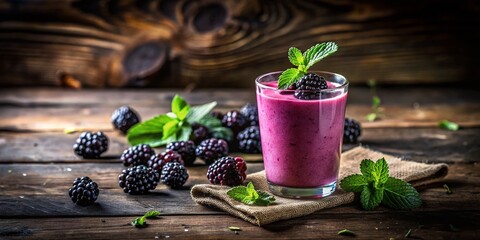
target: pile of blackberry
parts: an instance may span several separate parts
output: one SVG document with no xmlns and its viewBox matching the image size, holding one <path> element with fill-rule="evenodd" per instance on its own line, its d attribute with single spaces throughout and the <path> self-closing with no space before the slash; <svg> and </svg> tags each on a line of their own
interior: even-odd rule
<svg viewBox="0 0 480 240">
<path fill-rule="evenodd" d="M 178 188 L 184 185 L 187 180 L 188 180 L 189 176 L 187 171 L 185 167 L 181 163 L 175 162 L 169 162 L 162 168 L 161 175 L 161 182 L 173 188 Z"/>
<path fill-rule="evenodd" d="M 118 178 L 119 185 L 125 193 L 134 194 L 143 194 L 155 189 L 160 179 L 160 174 L 155 170 L 151 168 L 147 167 L 143 165 L 135 166 L 134 167 L 122 170 Z"/>
<path fill-rule="evenodd" d="M 221 157 L 226 156 L 229 152 L 228 144 L 225 140 L 221 139 L 211 138 L 212 139 L 207 139 L 201 142 L 196 148 L 196 156 L 204 160 L 207 164 L 211 164 L 212 163 L 217 159 Z"/>
<path fill-rule="evenodd" d="M 172 162 L 176 162 L 182 165 L 184 164 L 184 162 L 181 155 L 175 151 L 171 150 L 167 150 L 159 154 L 151 156 L 147 163 L 147 166 L 152 168 L 155 170 L 160 172 L 164 166 L 168 163 Z"/>
</svg>

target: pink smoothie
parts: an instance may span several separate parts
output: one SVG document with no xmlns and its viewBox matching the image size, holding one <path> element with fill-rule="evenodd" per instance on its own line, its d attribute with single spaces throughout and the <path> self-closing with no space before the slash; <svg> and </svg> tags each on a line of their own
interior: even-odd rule
<svg viewBox="0 0 480 240">
<path fill-rule="evenodd" d="M 347 93 L 343 93 L 335 97 L 318 100 L 297 100 L 292 94 L 282 95 L 277 89 L 264 89 L 259 93 L 257 89 L 257 99 L 264 163 L 268 181 L 273 184 L 288 187 L 311 188 L 323 186 L 336 181 L 340 163 L 340 158 Z M 270 82 L 269 85 L 276 86 L 276 82 Z M 330 82 L 330 87 L 334 87 Z"/>
</svg>

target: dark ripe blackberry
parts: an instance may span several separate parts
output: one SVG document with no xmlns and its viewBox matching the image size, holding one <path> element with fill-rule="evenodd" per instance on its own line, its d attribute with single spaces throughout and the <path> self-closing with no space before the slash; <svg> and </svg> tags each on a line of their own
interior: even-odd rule
<svg viewBox="0 0 480 240">
<path fill-rule="evenodd" d="M 295 90 L 294 96 L 295 98 L 305 100 L 320 99 L 321 89 L 327 89 L 328 87 L 327 83 L 324 77 L 318 75 L 313 73 L 307 73 L 306 75 L 302 76 L 300 80 L 295 83 L 296 87 L 296 92 Z M 306 90 L 307 91 L 302 91 L 302 90 Z"/>
<path fill-rule="evenodd" d="M 349 118 L 345 118 L 344 126 L 343 143 L 357 143 L 362 130 L 359 122 L 353 119 Z"/>
<path fill-rule="evenodd" d="M 187 180 L 189 176 L 187 170 L 182 164 L 175 162 L 170 162 L 163 166 L 161 173 L 161 182 L 173 188 L 178 188 L 184 185 Z"/>
<path fill-rule="evenodd" d="M 219 159 L 209 166 L 207 173 L 207 177 L 212 184 L 216 184 L 232 186 L 236 186 L 242 184 L 246 177 L 246 169 L 247 169 L 245 161 L 239 157 L 235 157 L 226 156 L 228 157 L 223 157 Z"/>
<path fill-rule="evenodd" d="M 102 132 L 82 132 L 73 147 L 75 154 L 84 158 L 99 158 L 103 152 L 107 151 L 108 147 L 109 141 L 106 135 Z"/>
<path fill-rule="evenodd" d="M 192 132 L 190 136 L 190 140 L 191 140 L 196 144 L 198 144 L 209 137 L 210 132 L 208 128 L 205 126 L 201 124 L 195 122 L 191 124 L 192 128 Z"/>
<path fill-rule="evenodd" d="M 222 125 L 231 129 L 235 135 L 242 130 L 247 126 L 247 120 L 240 112 L 236 110 L 232 110 L 232 111 L 227 112 L 224 116 L 222 120 Z"/>
<path fill-rule="evenodd" d="M 247 153 L 261 153 L 262 150 L 261 145 L 260 131 L 258 126 L 251 126 L 240 132 L 237 136 L 238 146 L 240 151 Z"/>
<path fill-rule="evenodd" d="M 182 156 L 178 153 L 172 150 L 167 150 L 159 154 L 155 155 L 153 155 L 148 161 L 147 166 L 159 172 L 161 172 L 164 165 L 165 165 L 170 162 L 177 162 L 183 165 L 184 163 Z"/>
<path fill-rule="evenodd" d="M 129 148 L 124 151 L 121 157 L 122 163 L 123 161 L 124 166 L 128 167 L 130 166 L 147 165 L 148 160 L 155 154 L 154 150 L 148 145 L 144 144 L 139 144 L 141 145 L 134 146 Z"/>
<path fill-rule="evenodd" d="M 81 178 L 76 178 L 73 183 L 73 186 L 70 188 L 68 192 L 71 199 L 75 204 L 83 206 L 91 205 L 92 204 L 97 200 L 99 193 L 98 185 L 88 177 L 86 176 L 85 176 Z"/>
<path fill-rule="evenodd" d="M 195 149 L 195 145 L 193 141 L 175 141 L 177 142 L 172 142 L 166 145 L 166 149 L 175 151 L 179 154 L 180 154 L 186 165 L 192 165 L 196 158 Z"/>
<path fill-rule="evenodd" d="M 140 118 L 139 118 L 137 113 L 131 108 L 127 106 L 121 106 L 114 111 L 111 117 L 112 125 L 113 123 L 114 128 L 119 130 L 124 134 L 126 134 L 129 129 L 134 125 L 140 122 Z"/>
<path fill-rule="evenodd" d="M 139 165 L 134 167 L 122 170 L 119 176 L 119 185 L 125 193 L 134 194 L 142 194 L 146 193 L 150 190 L 154 190 L 156 187 L 160 179 L 160 174 L 156 170 L 147 167 L 143 165 Z"/>
<path fill-rule="evenodd" d="M 212 139 L 207 139 L 201 142 L 196 148 L 196 156 L 204 160 L 208 164 L 212 164 L 215 160 L 219 158 L 227 155 L 229 150 L 228 145 L 228 144 L 225 140 L 221 139 L 211 138 Z"/>
<path fill-rule="evenodd" d="M 252 104 L 249 103 L 243 107 L 240 111 L 245 117 L 247 119 L 248 123 L 247 125 L 253 126 L 258 125 L 258 111 L 256 106 Z"/>
<path fill-rule="evenodd" d="M 212 111 L 211 113 L 210 111 L 210 115 L 216 118 L 221 121 L 223 119 L 224 115 L 222 112 L 216 111 Z"/>
</svg>

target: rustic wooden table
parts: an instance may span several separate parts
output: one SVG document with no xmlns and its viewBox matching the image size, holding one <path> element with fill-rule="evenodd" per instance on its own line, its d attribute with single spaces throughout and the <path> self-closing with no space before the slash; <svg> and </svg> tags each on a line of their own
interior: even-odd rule
<svg viewBox="0 0 480 240">
<path fill-rule="evenodd" d="M 358 238 L 401 239 L 411 228 L 411 237 L 422 239 L 475 239 L 480 233 L 480 114 L 480 94 L 477 90 L 416 87 L 398 88 L 377 89 L 386 113 L 384 119 L 371 123 L 363 122 L 364 132 L 360 143 L 368 147 L 414 161 L 427 163 L 444 162 L 449 164 L 451 170 L 445 180 L 420 190 L 424 205 L 412 211 L 396 211 L 382 207 L 370 212 L 362 211 L 356 203 L 318 212 L 310 216 L 278 222 L 262 227 L 255 226 L 217 210 L 197 205 L 192 201 L 188 190 L 171 190 L 161 185 L 150 194 L 139 196 L 126 195 L 118 186 L 117 177 L 122 168 L 118 155 L 128 146 L 124 137 L 113 131 L 110 122 L 110 115 L 115 108 L 123 104 L 131 105 L 145 119 L 168 110 L 170 100 L 176 90 L 91 90 L 79 91 L 44 89 L 0 89 L 0 239 L 32 238 L 55 239 L 75 238 L 82 239 L 118 239 L 125 238 L 140 239 L 191 238 L 258 239 L 274 238 L 279 239 L 324 239 L 347 238 L 336 233 L 346 228 L 355 232 Z M 104 159 L 83 160 L 73 155 L 72 146 L 79 133 L 67 134 L 63 132 L 67 128 L 104 131 L 110 139 L 110 147 Z M 255 100 L 254 91 L 226 90 L 179 92 L 192 105 L 218 100 L 220 110 L 239 108 L 244 104 Z M 87 207 L 75 206 L 66 194 L 74 178 L 88 175 L 100 185 L 101 192 L 97 204 Z M 347 113 L 351 117 L 362 119 L 370 110 L 371 92 L 365 88 L 351 88 Z M 129 224 L 132 219 L 145 213 L 149 209 L 161 210 L 161 218 L 149 220 L 148 228 L 136 229 Z M 186 186 L 207 182 L 205 166 L 189 167 L 190 177 Z M 455 132 L 438 129 L 437 121 L 447 119 L 460 123 L 462 128 Z M 248 173 L 264 169 L 260 156 L 248 156 Z M 228 230 L 229 226 L 241 227 L 239 234 Z M 448 184 L 453 193 L 448 195 L 442 184 Z M 344 150 L 354 147 L 346 144 Z"/>
</svg>

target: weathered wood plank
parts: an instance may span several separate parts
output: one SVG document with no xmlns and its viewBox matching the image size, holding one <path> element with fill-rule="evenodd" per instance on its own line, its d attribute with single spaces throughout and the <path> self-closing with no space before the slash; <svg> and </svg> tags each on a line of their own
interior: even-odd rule
<svg viewBox="0 0 480 240">
<path fill-rule="evenodd" d="M 365 128 L 359 142 L 365 146 L 414 161 L 421 162 L 480 162 L 480 150 L 477 145 L 480 140 L 480 128 L 461 129 L 455 132 L 448 131 L 436 128 Z M 104 154 L 105 158 L 96 160 L 82 159 L 74 154 L 72 148 L 79 133 L 70 134 L 41 132 L 37 133 L 22 133 L 0 132 L 0 163 L 39 162 L 37 163 L 58 162 L 82 163 L 89 162 L 119 162 L 119 157 L 125 149 L 129 147 L 124 136 L 110 131 L 106 133 L 110 140 L 109 150 Z M 261 154 L 248 154 L 234 153 L 232 154 L 243 156 L 249 161 L 261 161 Z M 354 144 L 345 144 L 344 150 L 352 148 Z M 159 148 L 158 153 L 163 149 Z"/>
<path fill-rule="evenodd" d="M 118 164 L 0 164 L 0 204 L 2 211 L 0 211 L 0 218 L 23 217 L 94 216 L 128 216 L 141 214 L 148 208 L 160 209 L 164 214 L 171 215 L 200 214 L 226 214 L 219 211 L 197 205 L 190 198 L 189 187 L 195 184 L 209 182 L 205 176 L 206 167 L 188 167 L 190 177 L 183 190 L 172 190 L 163 185 L 159 185 L 157 189 L 146 195 L 127 195 L 118 187 L 117 178 L 122 166 Z M 480 193 L 480 164 L 455 164 L 450 167 L 450 172 L 446 179 L 421 190 L 421 194 L 424 204 L 421 208 L 416 209 L 415 212 L 459 211 L 480 211 L 477 194 Z M 101 193 L 96 204 L 88 207 L 80 207 L 73 204 L 68 197 L 67 192 L 74 178 L 87 175 L 99 184 Z M 353 213 L 362 213 L 359 204 L 352 204 L 319 212 L 317 214 Z M 248 174 L 262 169 L 262 164 L 248 163 Z M 448 183 L 454 194 L 447 195 L 442 183 Z M 370 213 L 387 213 L 393 211 L 382 207 Z"/>
<path fill-rule="evenodd" d="M 333 213 L 313 215 L 295 219 L 282 221 L 262 227 L 255 226 L 236 218 L 224 215 L 180 216 L 161 216 L 155 219 L 147 220 L 148 224 L 146 228 L 138 229 L 129 225 L 134 217 L 93 217 L 71 218 L 46 218 L 39 220 L 34 218 L 18 219 L 0 219 L 0 237 L 8 239 L 146 239 L 345 239 L 349 237 L 336 235 L 338 231 L 346 228 L 356 233 L 358 239 L 403 239 L 408 230 L 412 229 L 410 238 L 423 239 L 476 239 L 480 233 L 480 225 L 477 220 L 480 216 L 480 211 L 449 211 L 427 212 L 422 213 L 402 211 L 394 211 L 386 213 L 349 213 L 345 214 Z M 228 229 L 231 225 L 241 228 L 238 234 Z M 451 230 L 450 224 L 457 228 L 458 232 Z"/>
<path fill-rule="evenodd" d="M 107 91 L 103 92 L 95 91 L 73 91 L 17 89 L 12 91 L 0 90 L 0 130 L 15 131 L 62 131 L 66 128 L 75 128 L 81 130 L 106 131 L 111 130 L 110 116 L 114 109 L 121 105 L 129 105 L 138 111 L 143 120 L 170 111 L 170 101 L 175 93 L 164 91 Z M 471 127 L 480 126 L 480 97 L 472 90 L 426 90 L 421 88 L 403 89 L 409 93 L 407 98 L 403 91 L 391 89 L 379 90 L 377 94 L 381 97 L 385 115 L 380 121 L 366 122 L 364 116 L 370 112 L 371 93 L 366 88 L 353 88 L 351 92 L 347 109 L 347 116 L 361 120 L 364 128 L 395 127 L 435 127 L 440 120 L 447 119 L 457 122 L 464 127 Z M 255 93 L 251 91 L 238 91 L 230 89 L 229 90 L 203 91 L 181 94 L 193 105 L 214 101 L 218 102 L 217 110 L 225 112 L 232 109 L 239 109 L 248 102 L 255 103 Z M 449 96 L 447 101 L 445 96 Z"/>
</svg>

